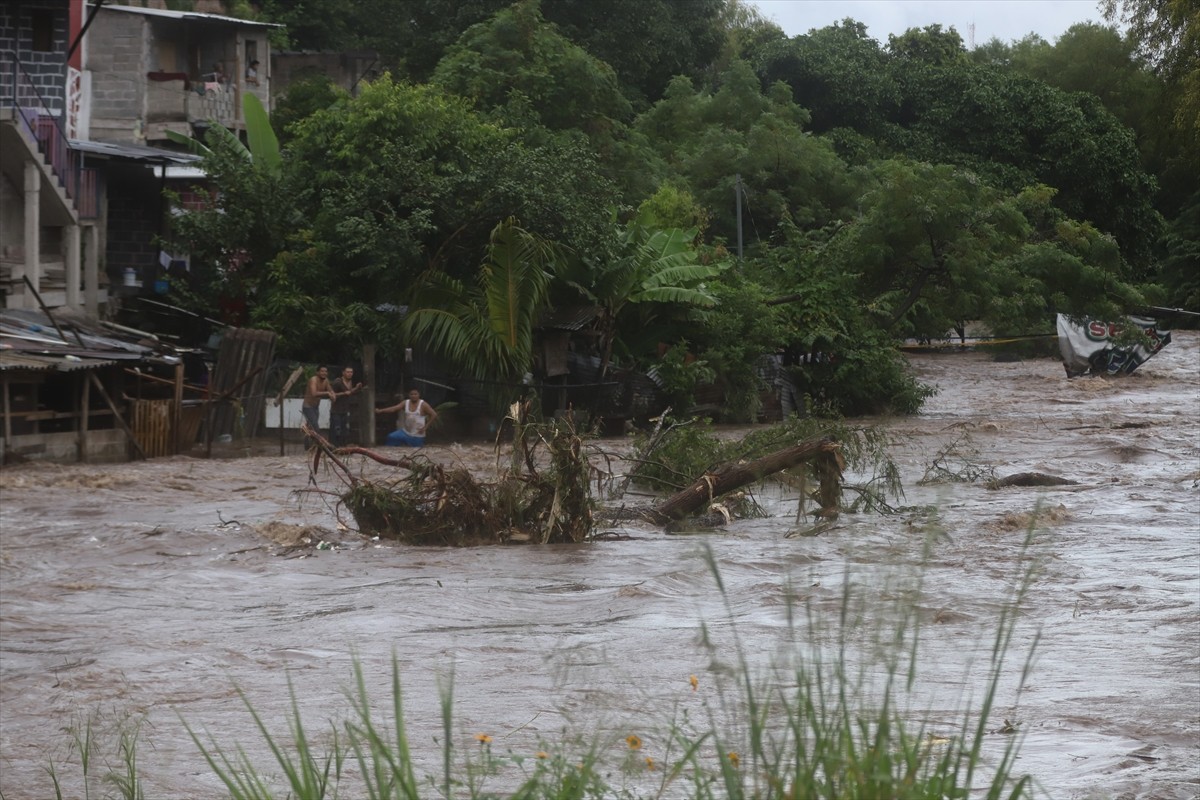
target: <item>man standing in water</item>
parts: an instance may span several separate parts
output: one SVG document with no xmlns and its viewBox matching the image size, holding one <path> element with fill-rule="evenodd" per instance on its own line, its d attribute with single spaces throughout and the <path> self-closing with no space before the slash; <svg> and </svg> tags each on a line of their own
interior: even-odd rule
<svg viewBox="0 0 1200 800">
<path fill-rule="evenodd" d="M 348 366 L 343 369 L 341 374 L 332 384 L 334 398 L 331 408 L 331 437 L 334 447 L 341 447 L 349 444 L 351 415 L 354 407 L 352 397 L 363 388 L 363 383 L 353 384 L 354 369 Z"/>
<path fill-rule="evenodd" d="M 385 442 L 386 446 L 403 446 L 420 447 L 424 445 L 427 427 L 437 419 L 437 413 L 427 402 L 421 399 L 419 391 L 413 388 L 409 393 L 408 399 L 390 407 L 376 409 L 376 413 L 400 412 L 397 422 L 397 429 L 389 434 Z"/>
<path fill-rule="evenodd" d="M 320 433 L 319 418 L 319 408 L 320 400 L 325 397 L 335 400 L 335 395 L 328 379 L 328 369 L 324 366 L 319 366 L 316 374 L 307 382 L 302 407 L 302 414 L 306 423 L 315 432 Z M 306 441 L 306 449 L 312 446 L 311 442 Z"/>
</svg>

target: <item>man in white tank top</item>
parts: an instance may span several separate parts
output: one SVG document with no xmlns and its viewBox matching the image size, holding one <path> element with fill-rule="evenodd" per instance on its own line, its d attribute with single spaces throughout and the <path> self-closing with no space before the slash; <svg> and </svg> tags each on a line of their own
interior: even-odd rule
<svg viewBox="0 0 1200 800">
<path fill-rule="evenodd" d="M 419 391 L 413 388 L 408 395 L 408 399 L 389 407 L 376 409 L 376 414 L 399 412 L 396 430 L 387 436 L 385 446 L 404 446 L 419 447 L 424 445 L 426 430 L 437 418 L 437 412 L 428 403 L 421 399 Z"/>
</svg>

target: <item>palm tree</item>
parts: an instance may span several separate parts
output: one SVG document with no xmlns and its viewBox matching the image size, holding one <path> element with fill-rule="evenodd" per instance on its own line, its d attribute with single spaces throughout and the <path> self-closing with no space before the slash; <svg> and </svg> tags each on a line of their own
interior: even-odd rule
<svg viewBox="0 0 1200 800">
<path fill-rule="evenodd" d="M 727 265 L 726 261 L 710 264 L 701 263 L 693 246 L 698 229 L 656 229 L 639 217 L 616 230 L 616 257 L 602 262 L 576 261 L 567 282 L 601 310 L 600 322 L 601 376 L 606 375 L 611 361 L 614 343 L 633 310 L 651 311 L 638 317 L 643 328 L 653 314 L 656 304 L 706 308 L 714 306 L 717 302 L 702 282 L 721 273 Z"/>
<path fill-rule="evenodd" d="M 405 320 L 405 332 L 449 359 L 475 380 L 502 383 L 515 381 L 530 370 L 533 357 L 532 333 L 537 316 L 546 304 L 552 276 L 548 270 L 562 258 L 559 248 L 519 226 L 513 217 L 498 224 L 492 231 L 485 259 L 480 268 L 475 287 L 470 287 L 438 270 L 427 271 L 418 281 L 413 297 L 414 309 Z"/>
</svg>

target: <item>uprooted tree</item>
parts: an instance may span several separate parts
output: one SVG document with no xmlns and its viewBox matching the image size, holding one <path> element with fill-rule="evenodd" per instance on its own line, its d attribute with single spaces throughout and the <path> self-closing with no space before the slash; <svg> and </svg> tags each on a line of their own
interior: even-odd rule
<svg viewBox="0 0 1200 800">
<path fill-rule="evenodd" d="M 314 474 L 324 459 L 343 482 L 343 490 L 334 494 L 353 517 L 361 533 L 416 544 L 459 546 L 512 542 L 561 543 L 585 541 L 592 536 L 597 519 L 635 519 L 662 525 L 698 515 L 706 525 L 720 525 L 736 515 L 737 504 L 723 500 L 773 475 L 800 471 L 816 480 L 817 517 L 836 516 L 840 507 L 846 463 L 842 442 L 830 435 L 809 438 L 761 453 L 749 453 L 700 469 L 701 475 L 656 504 L 635 508 L 601 511 L 592 489 L 613 478 L 592 465 L 583 437 L 569 420 L 537 424 L 522 423 L 518 413 L 508 419 L 512 424 L 511 464 L 493 481 L 483 481 L 464 468 L 448 468 L 418 454 L 394 459 L 363 447 L 335 448 L 315 431 L 304 429 L 316 444 L 312 466 Z M 356 456 L 397 468 L 396 477 L 369 480 L 347 462 Z M 851 436 L 851 455 L 862 453 L 862 443 Z"/>
</svg>

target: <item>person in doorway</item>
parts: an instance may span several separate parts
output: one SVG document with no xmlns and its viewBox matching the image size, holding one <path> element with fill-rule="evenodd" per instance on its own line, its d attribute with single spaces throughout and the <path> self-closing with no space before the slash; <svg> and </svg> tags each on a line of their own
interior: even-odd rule
<svg viewBox="0 0 1200 800">
<path fill-rule="evenodd" d="M 251 61 L 246 70 L 245 79 L 246 83 L 251 85 L 258 86 L 259 82 L 258 69 L 259 61 L 256 59 Z"/>
<path fill-rule="evenodd" d="M 399 412 L 396 430 L 389 434 L 385 442 L 386 446 L 403 446 L 420 447 L 424 445 L 427 427 L 437 419 L 437 412 L 425 401 L 421 399 L 419 390 L 411 389 L 407 399 L 393 406 L 376 409 L 376 413 L 386 413 Z"/>
<path fill-rule="evenodd" d="M 352 398 L 363 388 L 362 382 L 354 384 L 354 369 L 350 367 L 345 367 L 338 378 L 333 381 L 332 386 L 334 397 L 331 409 L 331 440 L 335 447 L 341 447 L 350 443 L 350 425 L 352 413 L 355 406 Z"/>
<path fill-rule="evenodd" d="M 324 366 L 320 366 L 315 375 L 307 382 L 302 406 L 302 415 L 309 428 L 316 433 L 320 433 L 319 418 L 320 400 L 327 397 L 331 400 L 336 399 L 328 378 L 328 369 Z M 306 440 L 306 449 L 313 446 L 313 442 Z"/>
</svg>

